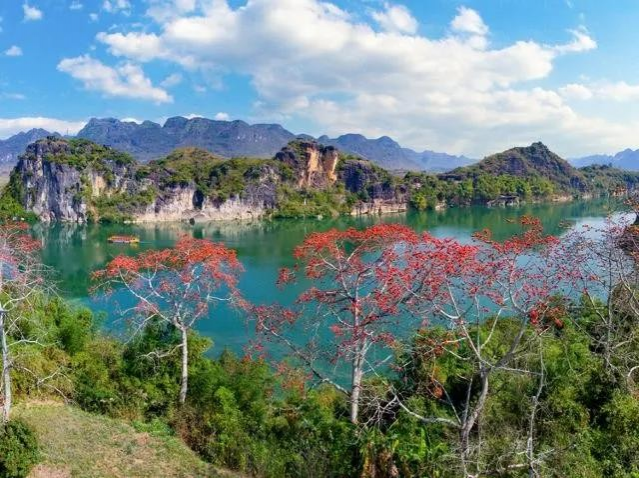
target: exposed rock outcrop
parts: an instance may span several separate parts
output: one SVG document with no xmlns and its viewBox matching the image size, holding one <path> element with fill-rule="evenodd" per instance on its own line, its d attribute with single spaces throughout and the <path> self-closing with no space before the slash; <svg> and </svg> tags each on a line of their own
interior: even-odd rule
<svg viewBox="0 0 639 478">
<path fill-rule="evenodd" d="M 295 141 L 288 145 L 275 155 L 275 159 L 293 168 L 297 176 L 297 187 L 302 188 L 310 188 L 323 189 L 332 186 L 337 179 L 337 167 L 339 159 L 339 155 L 338 150 L 331 146 L 322 146 L 313 141 Z"/>
<path fill-rule="evenodd" d="M 322 146 L 313 141 L 294 141 L 271 160 L 247 159 L 224 160 L 205 151 L 192 148 L 177 150 L 166 158 L 142 166 L 126 154 L 82 139 L 67 140 L 50 136 L 29 146 L 13 171 L 10 184 L 16 200 L 28 212 L 33 212 L 44 222 L 85 222 L 95 220 L 148 222 L 181 221 L 198 222 L 260 218 L 286 206 L 286 215 L 321 216 L 349 213 L 364 214 L 406 210 L 407 195 L 402 186 L 398 186 L 390 174 L 366 160 L 342 159 L 335 148 Z"/>
</svg>

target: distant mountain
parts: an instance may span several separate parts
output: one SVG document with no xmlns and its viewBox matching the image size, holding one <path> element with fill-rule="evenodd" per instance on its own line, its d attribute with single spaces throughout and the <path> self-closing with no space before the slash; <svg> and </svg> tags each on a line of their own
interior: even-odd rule
<svg viewBox="0 0 639 478">
<path fill-rule="evenodd" d="M 577 167 L 583 167 L 595 164 L 600 165 L 611 165 L 615 168 L 624 170 L 635 171 L 639 171 L 639 150 L 626 149 L 613 155 L 595 155 L 571 159 L 570 162 Z"/>
<path fill-rule="evenodd" d="M 492 176 L 507 175 L 525 178 L 531 178 L 535 177 L 547 179 L 562 190 L 578 190 L 582 191 L 587 188 L 585 175 L 576 168 L 553 152 L 541 142 L 537 142 L 527 147 L 517 147 L 486 157 L 478 163 L 468 167 L 458 168 L 442 176 L 460 179 L 468 177 L 476 177 L 483 174 Z"/>
<path fill-rule="evenodd" d="M 140 124 L 132 122 L 124 122 L 113 118 L 103 119 L 91 119 L 77 136 L 132 154 L 138 160 L 147 161 L 165 156 L 175 149 L 183 147 L 197 147 L 225 157 L 239 157 L 246 156 L 267 158 L 272 156 L 296 136 L 279 125 L 273 124 L 260 124 L 250 125 L 242 121 L 219 121 L 202 118 L 187 119 L 182 117 L 174 117 L 168 119 L 163 126 L 148 120 Z"/>
<path fill-rule="evenodd" d="M 249 124 L 243 121 L 220 121 L 202 118 L 171 117 L 162 125 L 149 121 L 138 123 L 109 118 L 92 118 L 76 136 L 132 154 L 139 161 L 145 162 L 164 157 L 177 148 L 197 147 L 223 157 L 247 157 L 270 158 L 293 139 L 312 141 L 314 137 L 304 134 L 296 135 L 277 124 Z M 389 170 L 401 170 L 442 172 L 456 167 L 468 165 L 476 161 L 462 156 L 457 156 L 427 150 L 418 152 L 403 147 L 387 136 L 371 139 L 359 134 L 347 134 L 334 138 L 322 135 L 317 141 L 327 146 L 334 146 L 344 152 L 356 155 L 373 162 Z M 0 166 L 4 163 L 11 166 L 17 161 L 17 157 L 25 151 L 27 145 L 51 134 L 43 129 L 34 129 L 0 141 Z"/>
<path fill-rule="evenodd" d="M 387 136 L 376 139 L 369 139 L 359 134 L 346 134 L 333 139 L 323 135 L 317 140 L 322 144 L 334 146 L 344 151 L 357 155 L 374 162 L 383 167 L 390 170 L 407 170 L 440 172 L 450 170 L 451 168 L 469 165 L 477 161 L 461 156 L 455 156 L 444 153 L 440 153 L 427 150 L 422 152 L 417 152 L 410 149 L 401 147 L 397 142 Z"/>
<path fill-rule="evenodd" d="M 139 160 L 146 161 L 165 156 L 174 149 L 182 147 L 197 147 L 225 157 L 270 157 L 295 138 L 306 140 L 314 140 L 312 136 L 304 134 L 296 135 L 277 124 L 260 124 L 250 125 L 242 121 L 219 121 L 202 118 L 187 119 L 182 117 L 169 118 L 163 126 L 149 121 L 140 124 L 112 119 L 93 119 L 77 134 L 80 137 L 130 153 Z M 470 164 L 474 161 L 467 158 L 429 151 L 417 152 L 400 146 L 397 142 L 386 136 L 376 139 L 370 139 L 358 134 L 346 134 L 333 139 L 323 135 L 317 140 L 321 144 L 336 147 L 345 152 L 357 155 L 374 162 L 388 170 L 415 170 L 444 171 L 452 167 Z"/>
<path fill-rule="evenodd" d="M 29 144 L 53 134 L 43 129 L 32 129 L 26 132 L 21 132 L 4 140 L 0 140 L 0 166 L 5 165 L 12 166 L 17 160 L 19 155 L 23 153 Z"/>
</svg>

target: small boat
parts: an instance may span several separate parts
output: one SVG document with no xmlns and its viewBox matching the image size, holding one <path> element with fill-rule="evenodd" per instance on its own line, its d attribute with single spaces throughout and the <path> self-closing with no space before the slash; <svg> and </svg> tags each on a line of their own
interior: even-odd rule
<svg viewBox="0 0 639 478">
<path fill-rule="evenodd" d="M 139 237 L 135 236 L 123 235 L 116 235 L 108 237 L 108 241 L 110 243 L 123 244 L 136 244 L 140 242 L 140 241 Z"/>
</svg>

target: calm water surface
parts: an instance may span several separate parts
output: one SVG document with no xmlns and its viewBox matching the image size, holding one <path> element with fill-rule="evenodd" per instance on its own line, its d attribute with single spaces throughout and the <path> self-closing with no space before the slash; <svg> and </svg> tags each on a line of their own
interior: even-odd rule
<svg viewBox="0 0 639 478">
<path fill-rule="evenodd" d="M 292 289 L 280 290 L 275 284 L 279 268 L 293 265 L 291 254 L 294 247 L 309 233 L 333 228 L 362 227 L 381 222 L 406 224 L 419 231 L 428 231 L 437 237 L 453 237 L 466 242 L 475 231 L 489 227 L 497 239 L 504 238 L 518 231 L 518 227 L 511 221 L 524 214 L 537 216 L 541 219 L 548 233 L 558 235 L 566 232 L 566 222 L 573 225 L 602 222 L 613 206 L 605 200 L 560 204 L 529 205 L 509 208 L 487 208 L 483 207 L 453 208 L 444 211 L 329 220 L 287 220 L 246 223 L 214 223 L 192 226 L 183 224 L 133 225 L 58 225 L 54 226 L 34 225 L 32 234 L 43 242 L 42 260 L 56 270 L 61 294 L 106 315 L 105 327 L 120 328 L 116 305 L 117 297 L 106 302 L 89 296 L 90 278 L 91 272 L 102 267 L 117 254 L 133 254 L 141 250 L 170 247 L 183 234 L 222 242 L 235 249 L 245 268 L 239 287 L 252 303 L 269 303 L 275 301 L 285 304 L 292 302 L 298 291 Z M 213 339 L 217 353 L 227 347 L 239 352 L 250 334 L 243 320 L 235 314 L 223 309 L 215 309 L 211 319 L 200 322 L 199 331 Z M 137 234 L 142 242 L 139 246 L 108 244 L 107 237 L 114 234 Z"/>
</svg>

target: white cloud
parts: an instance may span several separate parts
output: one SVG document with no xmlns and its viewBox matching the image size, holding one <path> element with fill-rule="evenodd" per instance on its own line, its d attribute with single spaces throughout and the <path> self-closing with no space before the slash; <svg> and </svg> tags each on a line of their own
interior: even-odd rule
<svg viewBox="0 0 639 478">
<path fill-rule="evenodd" d="M 24 21 L 37 21 L 43 19 L 43 12 L 35 6 L 30 6 L 27 2 L 22 5 L 24 16 Z"/>
<path fill-rule="evenodd" d="M 619 81 L 619 82 L 603 84 L 597 89 L 597 96 L 615 101 L 623 102 L 628 101 L 635 101 L 639 100 L 639 85 L 631 85 L 624 81 Z"/>
<path fill-rule="evenodd" d="M 160 84 L 162 87 L 166 88 L 170 88 L 176 86 L 182 82 L 183 78 L 181 74 L 179 73 L 173 73 L 165 78 Z"/>
<path fill-rule="evenodd" d="M 222 121 L 230 121 L 230 116 L 228 113 L 224 112 L 218 112 L 214 117 L 215 120 Z"/>
<path fill-rule="evenodd" d="M 69 8 L 71 10 L 79 10 L 83 9 L 83 4 L 78 0 L 74 0 L 70 3 Z"/>
<path fill-rule="evenodd" d="M 408 9 L 402 5 L 397 5 L 385 4 L 385 9 L 386 10 L 372 13 L 372 17 L 380 26 L 383 30 L 393 33 L 401 33 L 412 34 L 416 33 L 418 26 L 417 20 L 413 17 Z"/>
<path fill-rule="evenodd" d="M 102 5 L 102 9 L 108 13 L 122 13 L 126 15 L 130 13 L 131 8 L 131 4 L 129 0 L 104 0 Z"/>
<path fill-rule="evenodd" d="M 86 123 L 86 121 L 69 121 L 60 119 L 44 117 L 0 118 L 0 138 L 6 138 L 15 134 L 35 128 L 42 128 L 52 132 L 58 132 L 62 134 L 76 134 Z"/>
<path fill-rule="evenodd" d="M 591 99 L 593 96 L 592 90 L 588 87 L 582 84 L 572 83 L 558 89 L 559 93 L 566 99 L 585 100 Z"/>
<path fill-rule="evenodd" d="M 583 26 L 574 30 L 568 30 L 573 36 L 573 40 L 569 43 L 556 46 L 555 49 L 558 53 L 571 53 L 582 52 L 592 50 L 597 48 L 597 42 L 590 36 L 588 32 Z"/>
<path fill-rule="evenodd" d="M 289 121 L 300 119 L 314 124 L 316 133 L 338 134 L 349 131 L 375 136 L 389 134 L 410 147 L 435 149 L 478 156 L 519 143 L 546 140 L 565 154 L 573 154 L 577 148 L 601 150 L 601 145 L 626 136 L 631 127 L 579 115 L 569 106 L 566 93 L 536 87 L 535 81 L 548 78 L 560 56 L 592 50 L 597 45 L 584 28 L 572 30 L 566 44 L 548 45 L 531 40 L 523 40 L 497 47 L 490 46 L 487 40 L 490 30 L 477 11 L 460 7 L 445 38 L 432 38 L 416 33 L 418 27 L 410 22 L 390 22 L 389 9 L 398 8 L 386 5 L 383 12 L 377 12 L 376 25 L 371 25 L 325 1 L 313 0 L 253 0 L 236 9 L 223 0 L 182 4 L 179 10 L 159 12 L 171 2 L 156 0 L 153 4 L 157 33 L 127 31 L 100 33 L 97 38 L 113 55 L 137 62 L 166 61 L 180 65 L 192 74 L 200 72 L 207 85 L 229 73 L 248 75 L 256 91 L 255 119 Z"/>
<path fill-rule="evenodd" d="M 151 82 L 144 74 L 143 70 L 137 65 L 126 63 L 116 68 L 110 67 L 87 55 L 73 58 L 65 58 L 58 65 L 58 70 L 65 73 L 82 82 L 86 89 L 100 92 L 107 96 L 114 97 L 121 97 L 153 101 L 157 103 L 168 103 L 173 101 L 172 97 L 162 88 L 154 87 Z"/>
<path fill-rule="evenodd" d="M 96 13 L 90 13 L 89 16 L 89 20 L 92 22 L 97 22 L 99 18 L 98 14 Z"/>
<path fill-rule="evenodd" d="M 14 57 L 18 57 L 23 55 L 23 52 L 21 48 L 16 45 L 11 46 L 11 47 L 4 51 L 5 56 Z"/>
<path fill-rule="evenodd" d="M 480 15 L 474 10 L 463 6 L 458 8 L 458 13 L 451 23 L 451 28 L 456 32 L 483 36 L 488 34 L 489 30 L 488 26 L 484 22 Z"/>
</svg>

